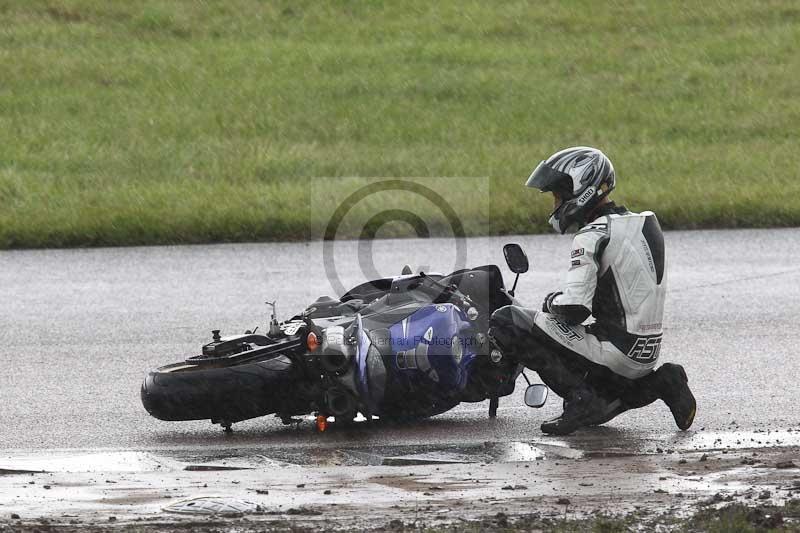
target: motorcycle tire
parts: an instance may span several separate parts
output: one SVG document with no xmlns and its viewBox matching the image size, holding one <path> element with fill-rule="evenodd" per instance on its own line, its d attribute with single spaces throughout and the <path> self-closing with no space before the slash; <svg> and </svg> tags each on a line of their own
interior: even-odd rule
<svg viewBox="0 0 800 533">
<path fill-rule="evenodd" d="M 179 421 L 208 419 L 215 423 L 228 424 L 277 412 L 291 394 L 296 378 L 292 361 L 283 354 L 264 360 L 223 367 L 207 367 L 178 363 L 161 367 L 148 373 L 141 389 L 141 397 L 144 408 L 154 417 L 166 421 Z"/>
</svg>

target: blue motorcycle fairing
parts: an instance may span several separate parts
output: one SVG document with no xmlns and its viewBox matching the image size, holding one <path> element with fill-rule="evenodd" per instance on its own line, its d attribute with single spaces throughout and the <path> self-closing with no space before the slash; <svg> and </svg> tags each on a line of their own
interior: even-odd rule
<svg viewBox="0 0 800 533">
<path fill-rule="evenodd" d="M 450 303 L 426 305 L 399 322 L 389 327 L 393 369 L 400 378 L 412 382 L 420 379 L 429 380 L 437 384 L 437 389 L 446 394 L 463 390 L 468 380 L 468 368 L 475 357 L 475 345 L 469 341 L 472 337 L 466 334 L 471 328 L 471 323 L 460 308 Z"/>
<path fill-rule="evenodd" d="M 466 333 L 471 329 L 471 324 L 462 310 L 452 303 L 425 305 L 389 327 L 389 350 L 379 349 L 372 338 L 361 315 L 357 314 L 355 323 L 356 353 L 353 362 L 355 381 L 362 407 L 366 408 L 365 416 L 380 415 L 380 409 L 386 384 L 386 370 L 381 352 L 390 352 L 391 367 L 396 378 L 408 384 L 424 380 L 434 383 L 443 396 L 462 391 L 468 382 L 470 365 L 476 357 L 475 346 L 469 341 L 472 337 Z"/>
</svg>

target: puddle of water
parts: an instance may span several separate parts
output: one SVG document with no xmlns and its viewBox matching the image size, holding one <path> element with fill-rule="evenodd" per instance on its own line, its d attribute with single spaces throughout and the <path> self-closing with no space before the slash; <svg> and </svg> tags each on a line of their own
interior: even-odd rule
<svg viewBox="0 0 800 533">
<path fill-rule="evenodd" d="M 369 466 L 378 466 L 383 465 L 384 457 L 374 453 L 368 453 L 355 450 L 341 450 L 346 459 L 345 464 L 351 464 Z"/>
<path fill-rule="evenodd" d="M 246 450 L 233 450 L 229 453 L 203 457 L 195 453 L 191 455 L 173 455 L 172 459 L 185 464 L 196 465 L 201 468 L 205 465 L 212 469 L 216 465 L 224 465 L 218 468 L 259 468 L 276 466 L 285 467 L 362 466 L 401 466 L 431 464 L 526 462 L 553 459 L 577 459 L 585 456 L 583 451 L 559 444 L 520 442 L 488 442 L 457 445 L 452 444 L 391 446 L 340 448 L 305 448 L 270 450 L 269 456 L 261 454 L 252 455 Z"/>
<path fill-rule="evenodd" d="M 493 449 L 500 451 L 499 455 L 495 457 L 493 462 L 525 462 L 552 459 L 578 459 L 584 457 L 584 451 L 560 444 L 554 444 L 537 442 L 533 443 L 519 442 L 503 443 L 499 442 L 492 445 Z"/>
<path fill-rule="evenodd" d="M 542 449 L 523 442 L 513 442 L 509 443 L 497 443 L 491 447 L 494 453 L 493 456 L 494 462 L 523 462 L 541 460 L 545 458 L 546 454 Z"/>
<path fill-rule="evenodd" d="M 32 456 L 19 457 L 7 456 L 0 458 L 0 465 L 2 469 L 15 470 L 36 470 L 42 472 L 140 472 L 166 470 L 170 468 L 168 462 L 149 453 L 141 452 L 108 452 L 71 455 L 67 454 L 57 454 L 44 457 Z"/>
<path fill-rule="evenodd" d="M 424 453 L 405 456 L 389 457 L 384 457 L 380 465 L 387 466 L 401 466 L 420 465 L 443 464 L 460 464 L 474 462 L 474 457 L 452 454 L 431 452 L 433 453 Z"/>
<path fill-rule="evenodd" d="M 31 474 L 44 473 L 44 470 L 32 470 L 18 469 L 0 468 L 0 476 L 5 476 L 27 474 Z"/>
<path fill-rule="evenodd" d="M 188 465 L 184 467 L 184 471 L 224 471 L 241 470 L 245 470 L 252 469 L 252 467 L 229 466 L 225 465 L 205 464 L 201 464 L 197 465 Z"/>
<path fill-rule="evenodd" d="M 404 447 L 371 448 L 368 452 L 349 449 L 337 451 L 351 460 L 344 463 L 354 466 L 382 465 L 387 466 L 401 466 L 431 464 L 526 462 L 544 460 L 550 458 L 567 458 L 576 459 L 583 456 L 583 452 L 559 445 L 521 442 L 487 442 L 482 444 L 456 445 L 439 445 Z"/>
<path fill-rule="evenodd" d="M 0 475 L 34 472 L 121 472 L 144 472 L 178 470 L 232 470 L 275 467 L 292 468 L 335 466 L 399 466 L 433 464 L 532 462 L 553 459 L 575 459 L 647 455 L 651 453 L 731 449 L 749 449 L 800 446 L 800 431 L 770 431 L 708 432 L 704 431 L 640 439 L 630 446 L 619 446 L 602 435 L 583 436 L 573 439 L 547 439 L 543 441 L 490 442 L 480 443 L 359 447 L 324 447 L 269 449 L 268 456 L 253 449 L 232 448 L 228 450 L 200 451 L 196 450 L 168 453 L 167 457 L 147 452 L 119 451 L 74 454 L 63 451 L 49 452 L 47 456 L 22 456 L 8 455 L 0 457 Z"/>
</svg>

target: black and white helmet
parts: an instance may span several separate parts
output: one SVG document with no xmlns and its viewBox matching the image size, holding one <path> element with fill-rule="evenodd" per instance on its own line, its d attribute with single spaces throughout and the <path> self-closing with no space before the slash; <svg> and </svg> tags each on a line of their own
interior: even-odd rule
<svg viewBox="0 0 800 533">
<path fill-rule="evenodd" d="M 603 152 L 595 148 L 579 146 L 565 149 L 554 154 L 537 166 L 528 178 L 526 186 L 536 188 L 544 192 L 552 192 L 557 194 L 561 200 L 561 204 L 551 213 L 549 222 L 556 231 L 563 234 L 573 225 L 582 225 L 587 222 L 586 217 L 592 212 L 599 202 L 615 188 L 615 172 L 612 163 Z"/>
</svg>

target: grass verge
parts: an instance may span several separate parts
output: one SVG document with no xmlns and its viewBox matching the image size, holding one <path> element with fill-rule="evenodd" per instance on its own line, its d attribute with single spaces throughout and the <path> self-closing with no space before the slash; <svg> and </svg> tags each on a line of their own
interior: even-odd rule
<svg viewBox="0 0 800 533">
<path fill-rule="evenodd" d="M 460 209 L 471 234 L 545 232 L 549 202 L 520 186 L 537 161 L 565 145 L 590 144 L 603 148 L 615 163 L 619 177 L 618 198 L 634 210 L 654 209 L 666 228 L 791 226 L 800 224 L 799 124 L 800 10 L 794 0 L 724 1 L 688 4 L 647 1 L 600 4 L 586 0 L 532 2 L 338 2 L 233 0 L 222 3 L 148 1 L 127 3 L 96 0 L 4 0 L 0 5 L 0 248 L 302 239 L 316 219 L 307 197 L 320 176 L 489 176 L 491 210 Z M 387 228 L 386 236 L 409 234 L 410 227 Z"/>
</svg>

